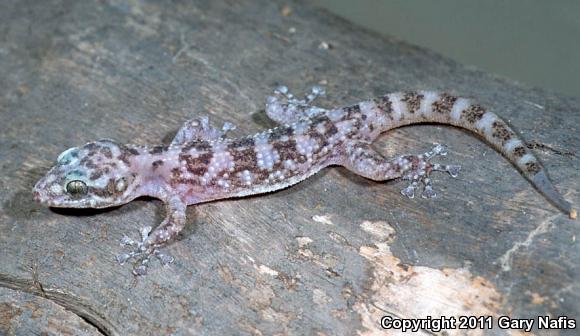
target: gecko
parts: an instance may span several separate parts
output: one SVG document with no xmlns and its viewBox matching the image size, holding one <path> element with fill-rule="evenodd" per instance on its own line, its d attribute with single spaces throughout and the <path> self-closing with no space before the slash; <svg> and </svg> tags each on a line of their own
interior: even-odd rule
<svg viewBox="0 0 580 336">
<path fill-rule="evenodd" d="M 229 138 L 225 134 L 236 127 L 228 122 L 219 130 L 204 116 L 186 121 L 169 145 L 145 146 L 119 143 L 107 138 L 65 150 L 58 156 L 56 164 L 33 188 L 33 198 L 48 207 L 101 208 L 123 205 L 142 195 L 160 199 L 166 207 L 166 217 L 153 231 L 151 227 L 141 228 L 141 241 L 124 236 L 121 242 L 133 250 L 116 257 L 121 264 L 134 259 L 133 275 L 146 275 L 150 256 L 157 256 L 163 265 L 172 262 L 173 258 L 159 251 L 174 240 L 186 225 L 186 206 L 222 199 L 273 192 L 297 184 L 328 166 L 341 166 L 356 174 L 375 181 L 398 179 L 408 180 L 409 184 L 401 190 L 402 195 L 413 199 L 416 189 L 422 189 L 421 197 L 432 198 L 436 196 L 430 177 L 433 171 L 442 171 L 456 178 L 461 166 L 435 163 L 432 158 L 446 154 L 446 146 L 438 144 L 423 154 L 386 158 L 370 146 L 381 133 L 401 126 L 419 123 L 440 123 L 465 129 L 484 139 L 491 147 L 503 154 L 540 193 L 560 210 L 575 219 L 577 213 L 551 183 L 541 163 L 518 135 L 504 120 L 471 99 L 441 92 L 419 90 L 391 93 L 345 107 L 328 109 L 313 105 L 314 99 L 325 94 L 324 88 L 315 87 L 301 100 L 282 86 L 266 99 L 266 114 L 279 126 L 247 137 Z"/>
</svg>

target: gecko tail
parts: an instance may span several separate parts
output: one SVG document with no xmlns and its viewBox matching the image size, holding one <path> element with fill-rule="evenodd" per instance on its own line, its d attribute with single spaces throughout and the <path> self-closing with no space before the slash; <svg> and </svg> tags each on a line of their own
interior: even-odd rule
<svg viewBox="0 0 580 336">
<path fill-rule="evenodd" d="M 568 214 L 571 219 L 577 219 L 577 213 L 576 209 L 572 208 L 572 204 L 564 199 L 561 195 L 555 188 L 548 178 L 545 172 L 543 170 L 531 177 L 532 184 L 537 188 L 537 190 L 541 193 L 554 205 L 559 209 L 564 212 Z"/>
<path fill-rule="evenodd" d="M 535 155 L 512 127 L 504 120 L 494 113 L 468 98 L 460 97 L 446 93 L 431 91 L 409 91 L 392 93 L 375 99 L 369 104 L 363 106 L 366 110 L 376 111 L 379 116 L 378 130 L 383 131 L 410 124 L 430 122 L 452 125 L 468 130 L 481 137 L 490 145 L 505 156 L 537 189 L 544 196 L 559 209 L 567 214 L 573 219 L 577 218 L 577 213 L 570 203 L 566 201 L 556 189 L 546 175 L 545 169 Z"/>
</svg>

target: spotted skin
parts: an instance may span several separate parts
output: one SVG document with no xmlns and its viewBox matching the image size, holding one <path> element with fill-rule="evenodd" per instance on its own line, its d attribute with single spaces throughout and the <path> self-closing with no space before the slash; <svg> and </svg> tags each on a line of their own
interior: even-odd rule
<svg viewBox="0 0 580 336">
<path fill-rule="evenodd" d="M 451 111 L 454 105 L 457 100 L 457 97 L 449 95 L 449 94 L 445 93 L 441 94 L 439 99 L 432 104 L 432 108 L 435 112 L 443 114 L 449 114 Z"/>
<path fill-rule="evenodd" d="M 412 114 L 416 112 L 420 108 L 421 100 L 424 99 L 424 95 L 421 94 L 414 91 L 410 91 L 412 92 L 407 92 L 403 94 L 403 98 L 402 101 L 406 103 L 406 108 L 408 112 Z"/>
<path fill-rule="evenodd" d="M 411 198 L 419 184 L 424 184 L 423 198 L 435 196 L 429 176 L 432 171 L 447 171 L 454 177 L 459 170 L 459 166 L 444 166 L 429 161 L 435 156 L 444 154 L 444 146 L 436 146 L 432 151 L 419 155 L 408 155 L 387 159 L 369 146 L 381 133 L 400 126 L 424 122 L 448 124 L 469 130 L 483 137 L 492 147 L 501 152 L 557 207 L 573 216 L 575 212 L 550 183 L 541 164 L 507 123 L 494 114 L 468 99 L 431 91 L 416 91 L 393 93 L 354 105 L 330 110 L 312 106 L 315 95 L 311 95 L 305 100 L 296 99 L 284 89 L 279 89 L 267 101 L 266 113 L 274 120 L 285 124 L 253 135 L 235 139 L 226 138 L 224 134 L 233 125 L 224 125 L 221 131 L 211 125 L 206 117 L 191 120 L 185 123 L 170 146 L 162 145 L 150 147 L 119 144 L 111 140 L 100 140 L 66 150 L 58 157 L 56 165 L 34 186 L 34 196 L 37 201 L 52 207 L 99 208 L 120 205 L 144 195 L 162 199 L 167 209 L 167 217 L 154 231 L 142 230 L 143 241 L 137 243 L 125 237 L 125 243 L 138 246 L 135 251 L 119 256 L 121 263 L 135 257 L 140 263 L 133 272 L 138 275 L 144 274 L 150 254 L 160 256 L 159 249 L 174 240 L 185 224 L 185 207 L 189 205 L 220 199 L 265 193 L 282 189 L 304 180 L 328 165 L 340 165 L 364 177 L 378 181 L 400 178 L 410 180 L 410 185 L 401 192 Z"/>
<path fill-rule="evenodd" d="M 513 153 L 514 158 L 518 159 L 522 157 L 527 153 L 527 149 L 522 145 L 522 146 L 517 147 L 514 149 L 512 155 Z"/>
<path fill-rule="evenodd" d="M 473 124 L 481 119 L 486 112 L 484 108 L 477 104 L 473 104 L 475 105 L 470 105 L 469 108 L 468 108 L 461 113 L 461 117 L 469 124 Z"/>
</svg>

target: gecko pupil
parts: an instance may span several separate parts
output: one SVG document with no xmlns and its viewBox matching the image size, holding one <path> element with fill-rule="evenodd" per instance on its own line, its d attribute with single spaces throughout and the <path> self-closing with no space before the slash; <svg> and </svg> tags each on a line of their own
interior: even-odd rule
<svg viewBox="0 0 580 336">
<path fill-rule="evenodd" d="M 68 193 L 75 195 L 86 194 L 87 192 L 87 186 L 83 181 L 77 180 L 72 180 L 74 181 L 70 181 L 66 186 L 66 189 Z"/>
</svg>

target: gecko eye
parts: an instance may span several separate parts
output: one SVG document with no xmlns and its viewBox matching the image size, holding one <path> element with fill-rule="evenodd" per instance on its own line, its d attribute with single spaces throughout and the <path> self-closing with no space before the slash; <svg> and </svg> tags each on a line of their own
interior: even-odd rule
<svg viewBox="0 0 580 336">
<path fill-rule="evenodd" d="M 74 180 L 67 183 L 66 187 L 66 191 L 71 194 L 74 195 L 81 195 L 86 194 L 88 190 L 87 185 L 82 181 L 78 180 Z"/>
<path fill-rule="evenodd" d="M 117 192 L 122 192 L 126 190 L 128 185 L 127 186 L 127 182 L 125 178 L 120 178 L 120 179 L 116 181 L 115 188 Z"/>
</svg>

